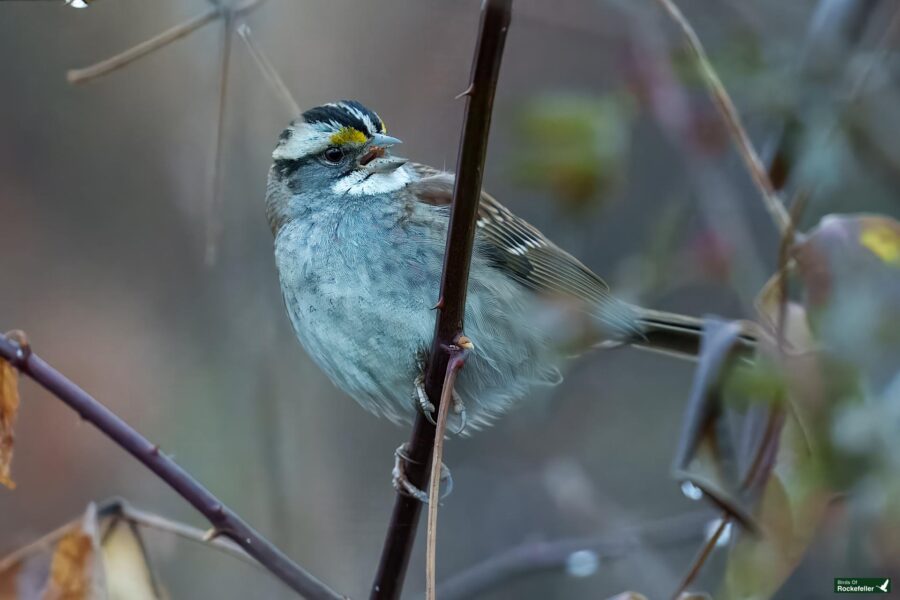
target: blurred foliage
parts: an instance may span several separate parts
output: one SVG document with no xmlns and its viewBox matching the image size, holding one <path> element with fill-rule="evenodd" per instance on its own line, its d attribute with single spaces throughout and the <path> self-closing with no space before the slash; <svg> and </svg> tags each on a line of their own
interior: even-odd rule
<svg viewBox="0 0 900 600">
<path fill-rule="evenodd" d="M 761 321 L 769 331 L 760 340 L 760 355 L 754 363 L 729 362 L 738 329 L 708 321 L 674 476 L 689 480 L 726 513 L 740 521 L 747 502 L 752 502 L 752 521 L 730 550 L 720 598 L 767 598 L 777 591 L 802 559 L 821 526 L 829 504 L 838 496 L 845 498 L 868 525 L 865 536 L 876 539 L 883 528 L 895 532 L 900 526 L 896 506 L 900 468 L 894 442 L 900 423 L 900 373 L 896 370 L 900 359 L 900 224 L 887 217 L 830 215 L 793 247 L 790 266 L 770 280 L 757 301 Z M 754 443 L 746 444 L 725 428 L 732 424 L 725 407 L 750 415 L 754 406 L 766 408 L 765 429 L 752 436 Z M 792 302 L 787 294 L 792 281 L 801 288 L 802 302 Z M 746 420 L 743 432 L 752 431 L 752 421 Z M 742 449 L 744 457 L 729 452 L 735 448 Z M 739 477 L 734 476 L 735 465 L 741 465 Z"/>
<path fill-rule="evenodd" d="M 524 106 L 518 120 L 519 140 L 513 158 L 515 176 L 522 185 L 550 190 L 570 211 L 579 213 L 603 202 L 615 193 L 625 178 L 625 166 L 631 141 L 631 128 L 635 113 L 634 99 L 627 92 L 620 91 L 597 96 L 569 94 L 550 94 L 533 98 Z"/>
</svg>

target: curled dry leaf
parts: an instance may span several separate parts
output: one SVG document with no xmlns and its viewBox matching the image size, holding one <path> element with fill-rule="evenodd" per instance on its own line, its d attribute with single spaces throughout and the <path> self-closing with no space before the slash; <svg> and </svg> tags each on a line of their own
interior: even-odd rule
<svg viewBox="0 0 900 600">
<path fill-rule="evenodd" d="M 98 560 L 99 545 L 96 512 L 95 506 L 91 503 L 81 521 L 67 528 L 56 542 L 53 548 L 48 580 L 42 596 L 42 600 L 91 600 L 105 598 L 103 577 L 103 573 Z"/>
<path fill-rule="evenodd" d="M 15 484 L 11 478 L 11 466 L 14 443 L 14 428 L 20 401 L 18 387 L 18 371 L 9 363 L 0 358 L 0 483 L 10 489 L 15 489 Z"/>
<path fill-rule="evenodd" d="M 711 501 L 744 527 L 755 529 L 747 498 L 742 487 L 742 458 L 738 454 L 741 430 L 725 412 L 723 401 L 723 387 L 725 376 L 734 366 L 741 340 L 742 326 L 739 322 L 727 322 L 707 317 L 704 321 L 700 353 L 688 402 L 685 411 L 681 435 L 672 470 L 673 477 L 680 482 L 690 482 L 693 490 L 700 489 L 707 500 Z"/>
<path fill-rule="evenodd" d="M 94 541 L 91 535 L 80 529 L 73 529 L 68 532 L 57 542 L 51 563 L 50 576 L 47 587 L 43 596 L 43 600 L 84 600 L 103 597 L 95 588 L 93 566 L 96 559 L 94 551 Z"/>
</svg>

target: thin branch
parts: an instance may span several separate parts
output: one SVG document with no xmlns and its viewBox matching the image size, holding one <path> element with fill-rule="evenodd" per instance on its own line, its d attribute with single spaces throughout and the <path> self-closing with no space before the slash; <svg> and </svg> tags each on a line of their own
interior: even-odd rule
<svg viewBox="0 0 900 600">
<path fill-rule="evenodd" d="M 259 6 L 265 0 L 247 0 L 240 5 L 231 10 L 218 6 L 214 6 L 204 12 L 126 50 L 114 56 L 84 68 L 70 69 L 67 73 L 67 81 L 71 84 L 79 84 L 89 82 L 126 66 L 188 35 L 219 18 L 224 14 L 229 13 L 236 17 L 244 16 Z"/>
<path fill-rule="evenodd" d="M 462 333 L 469 267 L 474 239 L 476 214 L 480 199 L 482 177 L 494 97 L 504 45 L 511 15 L 511 0 L 486 0 L 482 7 L 480 27 L 470 81 L 466 94 L 467 102 L 449 225 L 434 338 L 425 375 L 425 388 L 430 401 L 438 407 L 450 357 L 450 348 Z M 421 503 L 416 499 L 398 493 L 384 544 L 380 561 L 371 592 L 371 599 L 396 599 L 401 592 L 421 512 Z M 419 414 L 414 424 L 408 449 L 409 461 L 407 475 L 411 483 L 421 489 L 427 480 L 435 436 L 435 428 Z"/>
<path fill-rule="evenodd" d="M 761 193 L 764 204 L 780 234 L 784 233 L 789 226 L 790 218 L 773 184 L 763 163 L 755 149 L 741 121 L 738 111 L 713 67 L 696 33 L 681 11 L 672 0 L 656 0 L 681 29 L 695 57 L 700 73 L 706 84 L 713 100 L 727 126 L 733 140 L 756 186 Z"/>
<path fill-rule="evenodd" d="M 724 513 L 716 529 L 713 533 L 705 542 L 692 562 L 690 567 L 680 584 L 672 596 L 672 600 L 677 600 L 696 578 L 705 563 L 718 543 L 720 538 L 731 523 L 731 518 Z"/>
<path fill-rule="evenodd" d="M 245 43 L 252 57 L 267 81 L 289 110 L 292 117 L 298 116 L 301 112 L 300 107 L 272 63 L 262 49 L 256 42 L 247 23 L 241 23 L 237 28 L 237 33 Z"/>
<path fill-rule="evenodd" d="M 439 503 L 439 492 L 443 451 L 443 444 L 446 430 L 449 408 L 452 402 L 453 392 L 456 378 L 459 371 L 464 365 L 468 350 L 457 347 L 448 364 L 438 412 L 431 466 L 427 523 L 426 554 L 426 600 L 436 600 L 436 556 L 437 518 Z"/>
<path fill-rule="evenodd" d="M 821 46 L 838 42 L 846 50 L 845 54 L 859 45 L 871 22 L 880 17 L 878 8 L 889 4 L 874 2 L 845 2 L 841 0 L 821 0 L 812 17 L 807 38 L 800 51 L 801 59 L 798 65 L 797 76 L 802 76 L 817 69 L 816 64 L 822 60 Z M 785 121 L 767 145 L 770 149 L 765 154 L 769 164 L 768 172 L 776 188 L 781 189 L 786 184 L 795 168 L 790 146 L 800 126 L 797 122 Z M 862 95 L 868 80 L 878 64 L 888 56 L 887 48 L 900 19 L 900 10 L 895 8 L 888 24 L 877 43 L 871 58 L 850 87 L 846 99 L 841 102 L 845 107 L 850 106 Z M 825 136 L 825 141 L 831 141 L 837 131 L 840 119 L 836 117 Z"/>
<path fill-rule="evenodd" d="M 459 600 L 482 596 L 506 582 L 518 577 L 542 571 L 558 571 L 566 568 L 572 555 L 580 550 L 594 553 L 599 561 L 622 558 L 645 546 L 671 546 L 693 541 L 703 536 L 703 526 L 712 518 L 708 511 L 699 511 L 670 517 L 640 525 L 621 532 L 611 532 L 591 537 L 527 543 L 506 550 L 443 581 L 438 588 L 438 597 L 442 600 Z"/>
<path fill-rule="evenodd" d="M 135 508 L 127 503 L 116 501 L 116 514 L 126 521 L 141 527 L 169 534 L 214 549 L 244 562 L 257 568 L 264 568 L 259 562 L 255 560 L 237 544 L 230 540 L 218 538 L 210 539 L 206 532 L 198 528 L 166 518 L 162 516 Z M 101 506 L 98 510 L 102 513 L 104 508 Z"/>
<path fill-rule="evenodd" d="M 234 35 L 234 15 L 230 12 L 226 11 L 223 16 L 223 31 L 222 52 L 220 66 L 220 79 L 217 116 L 216 137 L 212 191 L 208 202 L 206 219 L 207 223 L 206 250 L 205 257 L 207 265 L 215 265 L 218 244 L 224 221 L 221 208 L 224 173 L 225 143 L 225 125 L 232 47 L 232 42 Z"/>
<path fill-rule="evenodd" d="M 204 487 L 186 471 L 119 417 L 38 356 L 27 346 L 20 346 L 4 335 L 0 335 L 0 356 L 66 404 L 154 473 L 209 520 L 217 533 L 233 541 L 275 576 L 299 594 L 312 599 L 335 600 L 343 598 L 291 560 Z"/>
</svg>

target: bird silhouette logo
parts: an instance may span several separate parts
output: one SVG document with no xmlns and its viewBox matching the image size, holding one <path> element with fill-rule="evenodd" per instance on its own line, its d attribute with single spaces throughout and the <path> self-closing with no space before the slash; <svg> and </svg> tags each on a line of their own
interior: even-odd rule
<svg viewBox="0 0 900 600">
<path fill-rule="evenodd" d="M 890 582 L 890 578 L 886 579 L 882 585 L 876 587 L 886 594 L 889 590 Z"/>
</svg>

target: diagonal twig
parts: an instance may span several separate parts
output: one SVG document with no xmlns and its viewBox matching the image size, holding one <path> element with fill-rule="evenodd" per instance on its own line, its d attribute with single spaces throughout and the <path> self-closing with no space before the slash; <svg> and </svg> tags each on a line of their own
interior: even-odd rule
<svg viewBox="0 0 900 600">
<path fill-rule="evenodd" d="M 219 6 L 213 6 L 206 11 L 175 26 L 118 54 L 87 67 L 71 69 L 66 73 L 67 81 L 71 84 L 77 84 L 86 83 L 122 68 L 188 35 L 221 17 L 225 14 L 231 14 L 235 17 L 245 16 L 260 5 L 265 0 L 247 0 L 232 9 Z"/>
<path fill-rule="evenodd" d="M 673 0 L 656 0 L 660 5 L 681 29 L 696 60 L 699 71 L 717 108 L 724 120 L 735 144 L 756 186 L 761 194 L 764 204 L 780 234 L 784 233 L 789 228 L 790 218 L 773 184 L 763 163 L 753 145 L 743 125 L 739 114 L 733 102 L 709 60 L 702 43 L 693 28 Z"/>
<path fill-rule="evenodd" d="M 258 568 L 264 568 L 261 564 L 248 555 L 242 548 L 229 539 L 216 538 L 210 539 L 207 532 L 187 524 L 172 520 L 157 514 L 138 509 L 121 500 L 115 500 L 109 507 L 99 506 L 98 511 L 101 515 L 107 510 L 113 510 L 115 515 L 131 523 L 143 528 L 173 535 L 179 538 L 212 548 Z"/>
<path fill-rule="evenodd" d="M 507 31 L 509 26 L 512 0 L 487 0 L 483 4 L 478 38 L 469 86 L 466 91 L 467 101 L 451 210 L 434 338 L 425 375 L 425 389 L 432 403 L 439 408 L 441 392 L 450 359 L 450 348 L 462 333 L 469 267 L 474 239 L 476 214 L 480 199 L 483 169 L 495 90 Z M 370 595 L 372 599 L 394 599 L 400 596 L 422 509 L 419 500 L 398 493 L 385 541 L 379 565 Z M 426 484 L 435 437 L 435 428 L 419 414 L 414 424 L 408 449 L 409 460 L 407 475 L 410 482 L 420 489 Z"/>
<path fill-rule="evenodd" d="M 32 351 L 30 347 L 17 344 L 4 335 L 0 335 L 0 358 L 8 362 L 66 404 L 154 473 L 207 518 L 219 535 L 232 540 L 276 577 L 296 592 L 310 599 L 335 600 L 344 598 L 295 563 L 224 504 L 192 476 L 113 412 L 71 381 Z"/>
<path fill-rule="evenodd" d="M 292 118 L 300 114 L 301 110 L 299 105 L 270 60 L 256 41 L 247 23 L 241 23 L 236 30 L 237 34 L 241 37 L 258 67 L 269 84 L 284 103 L 290 112 Z"/>
</svg>

